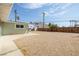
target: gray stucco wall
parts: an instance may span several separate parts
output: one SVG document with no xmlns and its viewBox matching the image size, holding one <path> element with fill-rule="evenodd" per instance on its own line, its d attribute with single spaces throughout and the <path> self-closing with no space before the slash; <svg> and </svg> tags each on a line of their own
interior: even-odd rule
<svg viewBox="0 0 79 59">
<path fill-rule="evenodd" d="M 0 37 L 2 34 L 2 26 L 0 21 Z"/>
<path fill-rule="evenodd" d="M 27 25 L 28 27 L 27 23 L 3 23 L 2 26 L 2 35 L 7 35 L 16 34 L 20 34 L 28 32 L 27 31 Z M 16 24 L 24 25 L 24 28 L 16 28 Z"/>
</svg>

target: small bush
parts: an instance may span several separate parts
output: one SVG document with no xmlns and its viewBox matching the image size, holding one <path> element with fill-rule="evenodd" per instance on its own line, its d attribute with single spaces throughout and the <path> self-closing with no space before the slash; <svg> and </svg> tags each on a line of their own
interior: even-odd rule
<svg viewBox="0 0 79 59">
<path fill-rule="evenodd" d="M 48 25 L 50 29 L 55 28 L 59 27 L 56 25 L 58 24 L 53 24 L 49 23 Z"/>
</svg>

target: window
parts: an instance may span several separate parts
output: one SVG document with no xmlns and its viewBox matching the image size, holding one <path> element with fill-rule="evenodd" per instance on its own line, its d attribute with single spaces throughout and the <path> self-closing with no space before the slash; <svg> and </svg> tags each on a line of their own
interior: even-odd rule
<svg viewBox="0 0 79 59">
<path fill-rule="evenodd" d="M 21 24 L 21 28 L 24 28 L 23 24 L 22 26 Z"/>
<path fill-rule="evenodd" d="M 17 25 L 16 24 L 16 28 L 19 28 L 21 26 Z"/>
<path fill-rule="evenodd" d="M 16 25 L 16 28 L 24 28 L 24 25 Z"/>
</svg>

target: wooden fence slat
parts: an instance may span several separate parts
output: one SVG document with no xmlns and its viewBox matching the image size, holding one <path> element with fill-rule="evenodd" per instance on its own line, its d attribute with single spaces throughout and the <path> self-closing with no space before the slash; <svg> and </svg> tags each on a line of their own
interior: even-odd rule
<svg viewBox="0 0 79 59">
<path fill-rule="evenodd" d="M 79 27 L 63 27 L 59 28 L 51 28 L 53 29 L 45 28 L 38 28 L 38 31 L 44 31 L 57 32 L 68 32 L 75 33 L 79 33 Z"/>
</svg>

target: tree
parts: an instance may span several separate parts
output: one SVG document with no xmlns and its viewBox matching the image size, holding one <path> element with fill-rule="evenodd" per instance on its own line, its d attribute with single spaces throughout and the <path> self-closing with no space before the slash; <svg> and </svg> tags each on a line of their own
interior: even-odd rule
<svg viewBox="0 0 79 59">
<path fill-rule="evenodd" d="M 56 25 L 58 24 L 53 24 L 49 23 L 48 25 L 50 29 L 55 28 L 59 27 Z"/>
<path fill-rule="evenodd" d="M 52 24 L 50 22 L 48 25 L 50 29 Z"/>
</svg>

